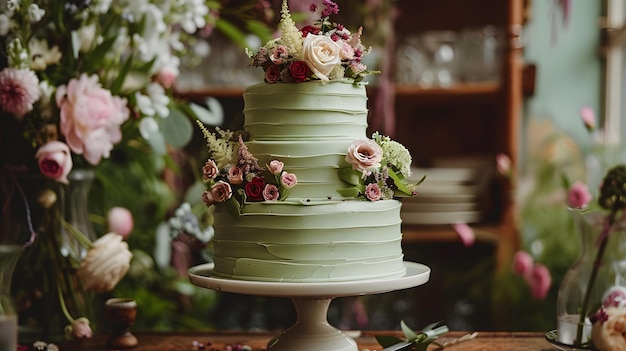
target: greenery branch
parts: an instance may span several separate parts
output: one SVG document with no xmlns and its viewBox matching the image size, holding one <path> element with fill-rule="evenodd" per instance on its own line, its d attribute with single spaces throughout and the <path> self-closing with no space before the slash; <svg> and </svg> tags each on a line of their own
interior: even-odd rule
<svg viewBox="0 0 626 351">
<path fill-rule="evenodd" d="M 429 345 L 433 343 L 437 344 L 441 348 L 445 347 L 444 345 L 436 343 L 435 340 L 440 336 L 450 331 L 446 325 L 439 325 L 439 322 L 430 324 L 419 332 L 416 332 L 409 328 L 404 321 L 401 321 L 401 328 L 407 340 L 403 340 L 394 336 L 384 335 L 376 337 L 377 342 L 384 347 L 384 351 L 399 351 L 403 350 L 426 351 Z"/>
</svg>

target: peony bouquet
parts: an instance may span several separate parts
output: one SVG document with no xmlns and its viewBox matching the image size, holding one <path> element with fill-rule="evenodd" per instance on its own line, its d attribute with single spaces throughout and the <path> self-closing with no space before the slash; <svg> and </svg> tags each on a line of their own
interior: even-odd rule
<svg viewBox="0 0 626 351">
<path fill-rule="evenodd" d="M 113 163 L 133 157 L 162 157 L 161 164 L 166 164 L 170 148 L 182 147 L 191 139 L 193 121 L 203 112 L 199 106 L 180 102 L 173 98 L 173 85 L 178 75 L 182 57 L 192 55 L 194 46 L 203 33 L 209 33 L 216 20 L 216 3 L 197 0 L 132 0 L 55 1 L 51 0 L 0 0 L 0 200 L 2 204 L 0 218 L 0 243 L 17 243 L 27 247 L 24 253 L 30 260 L 25 272 L 38 270 L 31 282 L 21 275 L 17 280 L 31 288 L 20 302 L 35 311 L 40 306 L 41 315 L 20 315 L 21 322 L 64 323 L 53 318 L 50 300 L 37 306 L 37 301 L 53 296 L 58 299 L 61 314 L 70 322 L 67 331 L 75 337 L 89 337 L 91 333 L 85 310 L 92 307 L 86 294 L 110 292 L 127 272 L 132 255 L 124 239 L 132 226 L 132 215 L 117 208 L 114 216 L 123 220 L 106 223 L 107 234 L 92 238 L 65 219 L 66 190 L 73 185 L 72 176 L 76 171 L 87 169 L 96 171 L 105 166 L 118 172 L 123 168 L 111 167 Z M 72 240 L 80 249 L 74 251 L 63 243 Z M 16 231 L 27 232 L 26 236 L 17 237 Z M 113 160 L 116 150 L 120 150 L 117 161 Z M 158 166 L 154 165 L 154 175 L 158 174 Z"/>
</svg>

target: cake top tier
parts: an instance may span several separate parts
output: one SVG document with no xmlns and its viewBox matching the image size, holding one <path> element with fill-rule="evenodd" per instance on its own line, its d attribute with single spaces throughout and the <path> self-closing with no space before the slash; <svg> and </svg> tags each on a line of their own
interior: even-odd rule
<svg viewBox="0 0 626 351">
<path fill-rule="evenodd" d="M 292 19 L 287 4 L 287 0 L 283 0 L 279 27 L 282 35 L 268 42 L 255 53 L 248 51 L 248 55 L 251 59 L 251 66 L 262 67 L 265 73 L 265 82 L 270 83 L 282 82 L 289 83 L 313 80 L 319 80 L 323 82 L 347 78 L 357 82 L 361 81 L 365 75 L 376 72 L 369 71 L 362 61 L 363 57 L 369 53 L 372 48 L 366 48 L 361 42 L 362 27 L 353 33 L 341 24 L 330 21 L 330 15 L 339 13 L 339 6 L 331 0 L 322 0 L 320 5 L 311 4 L 309 8 L 312 13 L 319 14 L 320 18 L 312 24 L 299 29 Z"/>
</svg>

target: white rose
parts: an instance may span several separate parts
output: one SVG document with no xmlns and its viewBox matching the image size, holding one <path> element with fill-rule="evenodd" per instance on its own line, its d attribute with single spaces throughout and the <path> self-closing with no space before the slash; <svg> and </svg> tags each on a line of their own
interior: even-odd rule
<svg viewBox="0 0 626 351">
<path fill-rule="evenodd" d="M 111 291 L 123 277 L 129 269 L 132 256 L 127 244 L 120 235 L 113 233 L 108 233 L 95 241 L 87 253 L 86 257 L 82 260 L 78 268 L 77 273 L 85 289 L 89 291 L 102 292 Z"/>
<path fill-rule="evenodd" d="M 329 37 L 322 35 L 318 35 L 308 34 L 303 41 L 303 59 L 314 74 L 319 78 L 325 81 L 329 80 L 328 76 L 335 66 L 341 63 L 341 46 Z"/>
</svg>

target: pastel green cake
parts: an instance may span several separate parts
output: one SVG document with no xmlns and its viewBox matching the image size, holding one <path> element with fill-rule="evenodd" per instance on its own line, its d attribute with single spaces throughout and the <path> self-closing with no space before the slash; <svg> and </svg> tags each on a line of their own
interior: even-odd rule
<svg viewBox="0 0 626 351">
<path fill-rule="evenodd" d="M 244 94 L 245 129 L 251 136 L 246 144 L 250 152 L 264 165 L 275 159 L 282 161 L 285 168 L 297 176 L 298 182 L 285 201 L 271 202 L 249 202 L 243 206 L 241 216 L 234 218 L 220 205 L 215 211 L 214 272 L 218 276 L 243 280 L 305 282 L 349 281 L 402 276 L 405 272 L 401 242 L 400 202 L 395 200 L 370 201 L 342 197 L 338 190 L 348 186 L 339 178 L 338 169 L 351 167 L 345 159 L 348 148 L 353 141 L 366 138 L 367 118 L 367 98 L 364 86 L 346 81 L 311 81 L 294 84 L 261 84 L 248 87 Z"/>
</svg>

